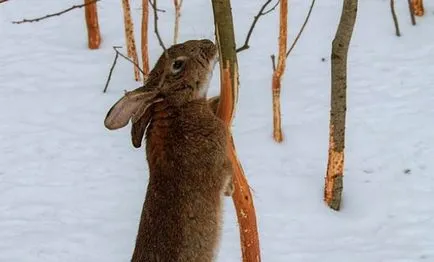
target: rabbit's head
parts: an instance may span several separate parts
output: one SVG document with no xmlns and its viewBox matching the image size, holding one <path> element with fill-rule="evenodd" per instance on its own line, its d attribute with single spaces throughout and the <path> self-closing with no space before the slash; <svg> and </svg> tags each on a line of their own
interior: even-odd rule
<svg viewBox="0 0 434 262">
<path fill-rule="evenodd" d="M 132 119 L 132 137 L 134 146 L 139 147 L 146 127 L 151 117 L 150 109 L 156 103 L 164 102 L 169 105 L 180 106 L 193 100 L 206 97 L 209 83 L 213 70 L 218 58 L 218 51 L 215 44 L 211 41 L 207 39 L 201 40 L 191 40 L 171 46 L 160 57 L 149 75 L 145 85 L 132 91 L 126 92 L 124 96 L 114 104 L 107 114 L 104 123 L 106 127 L 111 130 L 121 128 L 127 125 L 130 119 Z"/>
</svg>

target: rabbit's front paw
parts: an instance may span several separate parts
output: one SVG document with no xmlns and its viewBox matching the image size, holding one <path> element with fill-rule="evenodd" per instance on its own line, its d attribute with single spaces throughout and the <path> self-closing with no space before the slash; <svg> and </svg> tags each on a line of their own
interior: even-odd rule
<svg viewBox="0 0 434 262">
<path fill-rule="evenodd" d="M 224 189 L 224 195 L 229 197 L 232 196 L 233 192 L 234 192 L 234 188 L 232 178 L 231 176 L 228 180 Z"/>
</svg>

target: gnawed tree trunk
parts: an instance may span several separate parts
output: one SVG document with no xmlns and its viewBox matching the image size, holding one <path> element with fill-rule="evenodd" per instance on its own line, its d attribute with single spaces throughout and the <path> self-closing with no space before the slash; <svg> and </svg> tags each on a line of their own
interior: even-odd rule
<svg viewBox="0 0 434 262">
<path fill-rule="evenodd" d="M 238 97 L 238 70 L 233 21 L 231 10 L 230 0 L 212 0 L 214 16 L 216 37 L 219 48 L 221 81 L 221 93 L 220 102 L 217 109 L 217 115 L 227 124 L 229 131 L 232 122 Z M 257 227 L 256 216 L 252 195 L 243 170 L 236 154 L 234 142 L 231 135 L 228 142 L 230 146 L 228 151 L 234 170 L 234 175 L 233 179 L 234 185 L 233 201 L 236 209 L 239 227 L 243 262 L 257 262 L 261 260 L 260 256 L 259 239 Z"/>
<path fill-rule="evenodd" d="M 122 0 L 122 3 L 124 15 L 124 19 L 125 31 L 127 47 L 127 53 L 128 57 L 132 59 L 136 64 L 139 64 L 138 59 L 135 42 L 133 25 L 130 8 L 129 1 L 130 0 Z M 136 81 L 140 81 L 140 72 L 137 67 L 134 66 L 134 76 Z"/>
<path fill-rule="evenodd" d="M 142 71 L 143 69 L 145 75 L 148 75 L 150 70 L 149 66 L 149 62 L 148 41 L 148 29 L 149 11 L 149 7 L 148 0 L 142 0 L 142 17 L 141 38 L 141 44 L 142 64 Z M 144 82 L 146 78 L 144 75 Z"/>
<path fill-rule="evenodd" d="M 344 0 L 342 12 L 339 25 L 334 39 L 332 44 L 331 61 L 331 100 L 329 144 L 327 172 L 325 182 L 324 199 L 331 209 L 340 210 L 341 197 L 343 188 L 343 175 L 344 159 L 345 137 L 346 103 L 347 73 L 347 58 L 348 50 L 357 14 L 358 0 Z"/>
<path fill-rule="evenodd" d="M 101 37 L 99 27 L 97 9 L 97 4 L 96 2 L 90 3 L 93 1 L 91 0 L 84 0 L 85 6 L 84 5 L 85 11 L 85 17 L 88 35 L 88 45 L 89 49 L 98 49 L 100 45 L 101 41 Z"/>
<path fill-rule="evenodd" d="M 283 136 L 281 126 L 281 107 L 280 103 L 281 83 L 281 79 L 285 71 L 286 63 L 287 37 L 287 17 L 288 7 L 287 0 L 280 0 L 280 14 L 279 37 L 279 46 L 278 61 L 277 68 L 274 70 L 272 78 L 272 92 L 273 114 L 273 137 L 276 142 L 283 142 Z"/>
<path fill-rule="evenodd" d="M 412 0 L 413 9 L 414 13 L 414 15 L 418 16 L 422 16 L 424 15 L 424 11 L 423 0 Z"/>
</svg>

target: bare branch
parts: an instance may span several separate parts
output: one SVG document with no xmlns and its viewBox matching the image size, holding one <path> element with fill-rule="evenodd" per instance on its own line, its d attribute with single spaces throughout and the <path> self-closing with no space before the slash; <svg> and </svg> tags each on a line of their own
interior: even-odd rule
<svg viewBox="0 0 434 262">
<path fill-rule="evenodd" d="M 118 55 L 124 58 L 130 62 L 141 72 L 143 76 L 146 76 L 145 72 L 141 69 L 139 65 L 129 58 L 123 54 L 117 49 L 121 48 L 123 47 L 118 46 L 113 46 L 113 48 Z"/>
<path fill-rule="evenodd" d="M 267 0 L 262 6 L 259 11 L 258 13 L 254 18 L 250 28 L 247 34 L 247 36 L 245 40 L 244 45 L 239 48 L 235 49 L 237 53 L 245 50 L 249 48 L 249 41 L 253 32 L 254 29 L 260 17 L 265 15 L 269 13 L 274 10 L 277 6 L 279 4 L 280 0 L 270 9 L 269 10 L 264 12 L 265 8 L 270 4 L 272 0 Z"/>
<path fill-rule="evenodd" d="M 401 35 L 398 22 L 397 16 L 395 10 L 394 0 L 390 0 L 390 4 L 392 16 L 394 22 L 395 28 L 395 30 L 396 36 L 400 37 Z"/>
<path fill-rule="evenodd" d="M 157 12 L 162 12 L 162 13 L 166 12 L 166 10 L 157 8 L 155 8 Z M 154 7 L 152 1 L 153 0 L 148 0 L 152 7 Z"/>
<path fill-rule="evenodd" d="M 414 12 L 414 8 L 411 2 L 411 0 L 408 0 L 408 4 L 409 8 L 410 16 L 412 24 L 412 25 L 416 25 L 416 22 Z"/>
<path fill-rule="evenodd" d="M 8 1 L 9 0 L 0 0 L 0 4 Z"/>
<path fill-rule="evenodd" d="M 298 41 L 304 29 L 307 24 L 311 14 L 316 0 L 312 0 L 311 5 L 305 20 L 303 24 L 293 43 L 289 49 L 286 54 L 286 57 L 288 57 L 290 53 L 293 49 Z"/>
<path fill-rule="evenodd" d="M 119 56 L 119 53 L 117 52 L 115 52 L 115 57 L 112 65 L 110 69 L 108 77 L 103 91 L 104 94 L 107 90 L 109 83 L 111 79 L 112 74 L 116 64 L 117 60 Z"/>
<path fill-rule="evenodd" d="M 168 55 L 167 52 L 166 48 L 159 33 L 158 28 L 158 12 L 156 11 L 160 10 L 157 8 L 157 0 L 149 0 L 149 2 L 152 8 L 153 8 L 154 14 L 154 32 L 156 35 L 158 39 L 160 45 L 163 49 L 165 54 Z"/>
<path fill-rule="evenodd" d="M 59 16 L 75 9 L 81 8 L 83 7 L 97 2 L 101 0 L 94 0 L 84 4 L 78 5 L 74 5 L 71 7 L 62 11 L 55 13 L 46 15 L 42 17 L 30 19 L 25 19 L 18 21 L 12 21 L 13 24 L 19 24 L 31 22 L 38 22 L 42 20 L 56 16 Z M 0 0 L 3 1 L 8 1 L 6 0 Z"/>
<path fill-rule="evenodd" d="M 145 80 L 146 76 L 146 75 L 139 65 L 129 58 L 120 52 L 118 49 L 122 48 L 122 46 L 113 46 L 113 48 L 115 51 L 115 57 L 109 73 L 109 74 L 105 87 L 103 91 L 105 93 L 107 90 L 109 83 L 111 79 L 111 76 L 115 67 L 118 57 L 120 56 L 122 57 L 134 65 L 142 74 Z"/>
</svg>

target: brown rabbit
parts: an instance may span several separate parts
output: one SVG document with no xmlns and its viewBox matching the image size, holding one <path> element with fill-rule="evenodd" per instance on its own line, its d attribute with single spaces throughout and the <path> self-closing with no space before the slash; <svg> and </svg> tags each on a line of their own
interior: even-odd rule
<svg viewBox="0 0 434 262">
<path fill-rule="evenodd" d="M 203 40 L 192 40 L 170 47 L 167 51 L 167 56 L 163 53 L 152 70 L 144 87 L 126 93 L 109 111 L 105 120 L 105 126 L 109 129 L 116 129 L 126 126 L 131 118 L 132 124 L 132 142 L 135 147 L 140 147 L 143 137 L 146 131 L 146 151 L 150 174 L 147 190 L 134 251 L 131 262 L 159 261 L 164 262 L 209 262 L 215 260 L 221 234 L 223 195 L 232 195 L 232 166 L 226 154 L 228 135 L 224 123 L 215 116 L 211 108 L 216 108 L 216 98 L 212 98 L 212 107 L 208 106 L 206 94 L 213 69 L 218 57 L 216 46 L 209 40 Z"/>
</svg>

